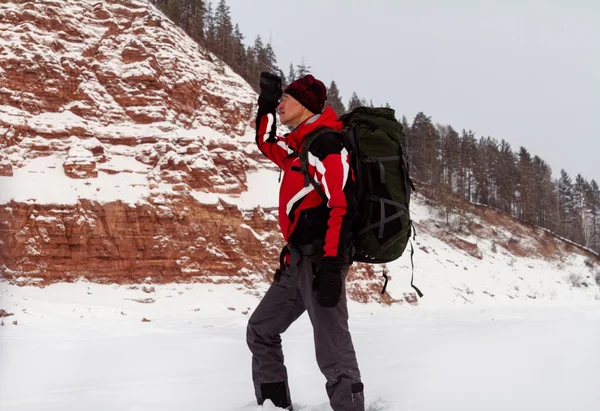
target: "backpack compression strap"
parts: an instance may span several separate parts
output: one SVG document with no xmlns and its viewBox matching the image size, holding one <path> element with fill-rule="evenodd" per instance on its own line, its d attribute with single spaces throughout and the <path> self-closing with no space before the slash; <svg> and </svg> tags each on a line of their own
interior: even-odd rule
<svg viewBox="0 0 600 411">
<path fill-rule="evenodd" d="M 410 242 L 411 250 L 410 256 L 411 264 L 411 286 L 416 292 L 420 299 L 424 296 L 420 289 L 414 285 L 413 280 L 414 282 L 414 263 L 413 259 L 414 253 L 414 248 L 411 240 Z M 388 284 L 388 277 L 386 272 L 385 272 L 381 275 L 383 276 L 385 280 L 384 285 L 381 292 L 382 296 L 385 292 Z M 416 231 L 413 238 L 413 240 L 416 236 Z M 414 227 L 411 221 L 411 226 L 412 226 L 414 230 Z"/>
</svg>

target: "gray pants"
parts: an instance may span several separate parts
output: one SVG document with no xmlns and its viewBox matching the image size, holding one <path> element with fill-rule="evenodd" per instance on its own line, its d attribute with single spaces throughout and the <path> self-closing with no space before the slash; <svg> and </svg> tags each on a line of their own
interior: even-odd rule
<svg viewBox="0 0 600 411">
<path fill-rule="evenodd" d="M 348 313 L 345 286 L 339 304 L 333 308 L 325 308 L 319 305 L 316 299 L 316 292 L 312 290 L 313 274 L 313 265 L 306 256 L 301 256 L 297 269 L 298 279 L 295 306 L 289 303 L 289 289 L 292 283 L 290 267 L 286 267 L 282 272 L 281 278 L 275 280 L 249 320 L 247 331 L 247 342 L 252 354 L 252 370 L 256 396 L 259 404 L 270 396 L 263 394 L 278 384 L 288 398 L 282 403 L 291 404 L 287 372 L 284 362 L 280 335 L 307 310 L 313 328 L 317 363 L 326 380 L 326 390 L 330 400 L 330 404 L 334 411 L 364 411 L 364 397 L 360 374 L 348 326 Z M 347 273 L 347 268 L 343 273 L 345 279 Z"/>
</svg>

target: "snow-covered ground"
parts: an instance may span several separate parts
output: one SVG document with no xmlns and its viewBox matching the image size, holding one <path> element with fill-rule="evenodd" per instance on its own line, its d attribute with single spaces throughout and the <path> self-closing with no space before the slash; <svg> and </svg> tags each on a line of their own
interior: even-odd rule
<svg viewBox="0 0 600 411">
<path fill-rule="evenodd" d="M 516 237 L 508 228 L 496 227 L 496 239 L 454 233 L 464 241 L 477 246 L 478 258 L 438 238 L 446 221 L 416 196 L 410 209 L 418 228 L 415 258 L 415 282 L 426 295 L 416 306 L 401 304 L 388 305 L 350 303 L 351 327 L 364 381 L 368 411 L 596 410 L 600 401 L 597 383 L 600 379 L 600 288 L 596 283 L 598 266 L 588 267 L 582 254 L 564 252 L 556 258 L 518 257 L 493 242 L 515 237 L 525 249 L 533 239 Z M 87 410 L 147 411 L 156 410 L 255 411 L 250 372 L 250 354 L 245 343 L 245 324 L 269 285 L 258 283 L 253 290 L 238 284 L 153 284 L 150 277 L 144 285 L 103 285 L 84 282 L 55 284 L 44 288 L 30 286 L 20 287 L 0 281 L 0 308 L 14 315 L 4 318 L 0 330 L 0 411 L 48 410 L 72 411 Z M 310 323 L 305 315 L 283 336 L 294 404 L 302 411 L 329 411 L 323 378 L 316 365 Z M 276 199 L 277 172 L 263 170 L 248 174 L 249 190 L 231 201 L 245 211 L 253 206 L 274 207 Z M 387 290 L 397 299 L 410 291 L 410 258 L 407 252 L 401 259 L 387 266 L 392 277 Z M 213 200 L 201 196 L 200 202 Z"/>
<path fill-rule="evenodd" d="M 3 319 L 5 325 L 0 327 L 0 409 L 4 411 L 46 410 L 114 410 L 133 411 L 158 410 L 255 411 L 250 374 L 250 354 L 245 344 L 245 323 L 260 298 L 239 286 L 196 284 L 121 286 L 83 283 L 57 284 L 45 288 L 13 286 L 0 282 L 0 307 L 15 315 Z M 366 390 L 368 409 L 389 411 L 490 410 L 596 410 L 600 401 L 597 385 L 600 377 L 600 306 L 593 301 L 573 303 L 524 300 L 502 305 L 455 305 L 448 308 L 404 305 L 350 304 L 351 327 Z M 283 335 L 294 405 L 303 411 L 329 411 L 323 378 L 316 365 L 310 323 L 305 315 Z M 266 285 L 255 290 L 260 294 L 266 289 Z"/>
</svg>

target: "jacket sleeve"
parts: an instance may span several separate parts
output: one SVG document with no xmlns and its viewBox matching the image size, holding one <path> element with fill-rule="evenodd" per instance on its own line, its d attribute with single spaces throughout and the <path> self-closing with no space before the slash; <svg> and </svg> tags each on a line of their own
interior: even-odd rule
<svg viewBox="0 0 600 411">
<path fill-rule="evenodd" d="M 308 157 L 309 162 L 315 169 L 315 180 L 319 183 L 327 198 L 327 206 L 329 210 L 328 226 L 325 237 L 324 258 L 332 257 L 343 261 L 347 252 L 352 232 L 352 224 L 356 216 L 356 186 L 353 172 L 350 166 L 350 153 L 339 134 L 327 133 L 322 135 L 311 144 Z"/>
<path fill-rule="evenodd" d="M 256 120 L 256 143 L 260 151 L 268 158 L 281 168 L 283 168 L 283 160 L 290 152 L 286 138 L 276 136 L 276 125 L 275 108 L 267 110 L 259 109 Z"/>
</svg>

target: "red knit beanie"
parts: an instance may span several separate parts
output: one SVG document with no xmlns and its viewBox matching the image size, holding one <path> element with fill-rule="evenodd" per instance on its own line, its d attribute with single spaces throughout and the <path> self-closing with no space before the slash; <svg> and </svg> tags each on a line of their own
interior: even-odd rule
<svg viewBox="0 0 600 411">
<path fill-rule="evenodd" d="M 322 112 L 327 96 L 326 88 L 324 84 L 309 74 L 292 82 L 285 88 L 284 92 L 294 98 L 310 111 L 315 114 L 319 114 Z"/>
</svg>

